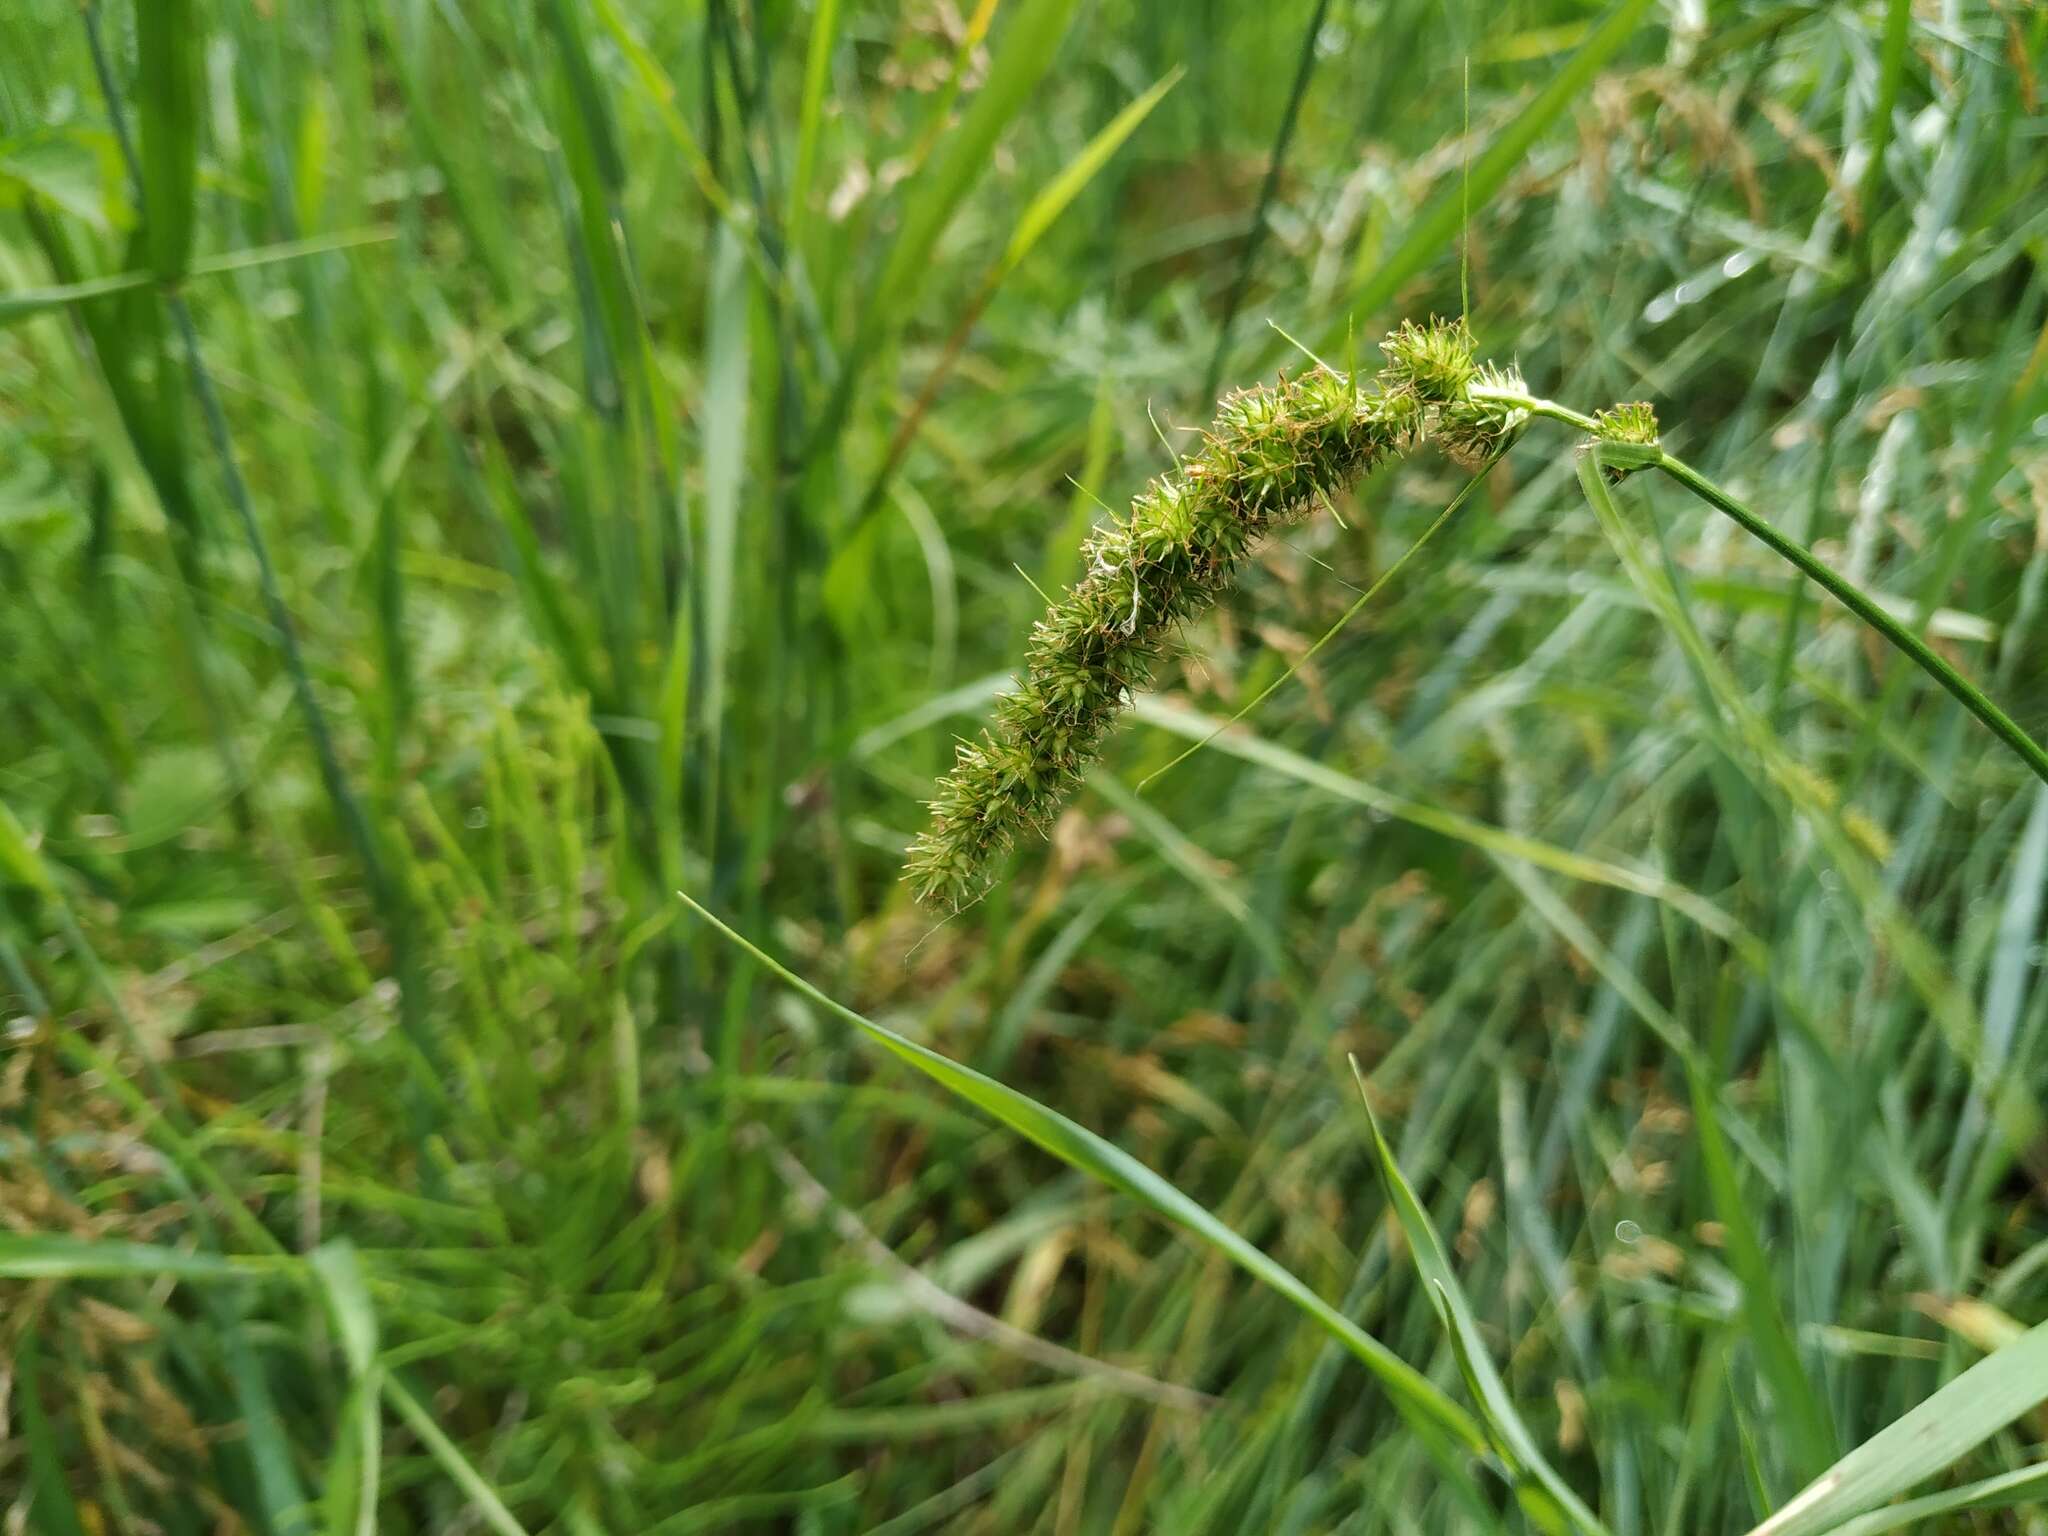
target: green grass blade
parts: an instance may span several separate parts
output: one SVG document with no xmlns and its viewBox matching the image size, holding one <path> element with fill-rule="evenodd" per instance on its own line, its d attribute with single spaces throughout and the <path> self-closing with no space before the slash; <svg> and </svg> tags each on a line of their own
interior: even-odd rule
<svg viewBox="0 0 2048 1536">
<path fill-rule="evenodd" d="M 184 275 L 193 243 L 201 91 L 202 20 L 192 0 L 149 0 L 137 6 L 139 173 L 143 204 L 144 244 L 153 273 L 169 282 Z"/>
<path fill-rule="evenodd" d="M 1947 1525 L 1930 1528 L 1923 1523 L 1967 1510 L 2037 1505 L 2048 1500 L 2048 1461 L 1998 1476 L 1872 1511 L 1833 1528 L 1829 1536 L 1878 1536 L 1900 1528 L 1949 1529 Z"/>
<path fill-rule="evenodd" d="M 1079 194 L 1186 73 L 1178 65 L 1117 113 L 1050 182 L 1040 189 L 1020 215 L 990 286 L 1015 269 Z"/>
<path fill-rule="evenodd" d="M 1216 336 L 1197 401 L 1203 404 L 1216 399 L 1230 344 L 1233 326 L 1246 294 L 1267 229 L 1269 211 L 1282 176 L 1301 107 L 1322 46 L 1329 0 L 1318 0 L 1303 31 L 1296 68 L 1252 212 L 1251 221 L 1243 241 L 1218 322 Z"/>
<path fill-rule="evenodd" d="M 1425 1285 L 1431 1287 L 1469 1384 L 1499 1450 L 1518 1480 L 1531 1480 L 1572 1524 L 1590 1536 L 1606 1536 L 1606 1528 L 1551 1465 L 1520 1415 L 1490 1355 L 1469 1302 L 1431 1220 L 1402 1171 L 1373 1114 L 1363 1072 L 1354 1056 L 1349 1060 L 1360 1093 L 1375 1156 L 1385 1191 L 1406 1239 L 1409 1253 Z M 1544 1514 L 1543 1500 L 1536 1500 L 1536 1510 Z"/>
<path fill-rule="evenodd" d="M 2048 1322 L 2044 1322 L 1967 1370 L 1836 1463 L 1801 1494 L 1753 1530 L 1749 1536 L 1816 1536 L 1833 1530 L 1955 1462 L 2024 1413 L 2048 1399 Z"/>
<path fill-rule="evenodd" d="M 16 1354 L 15 1365 L 21 1427 L 26 1446 L 29 1485 L 37 1528 L 48 1536 L 86 1536 L 64 1470 L 64 1461 L 41 1395 L 41 1350 L 35 1331 L 29 1331 Z"/>
<path fill-rule="evenodd" d="M 225 1358 L 243 1446 L 253 1470 L 257 1496 L 265 1516 L 265 1526 L 275 1536 L 311 1536 L 311 1505 L 297 1471 L 286 1426 L 282 1423 L 263 1363 L 236 1308 L 224 1306 L 218 1310 L 218 1336 Z"/>
<path fill-rule="evenodd" d="M 239 1259 L 136 1242 L 84 1239 L 58 1234 L 8 1234 L 0 1234 L 0 1278 L 19 1280 L 108 1279 L 173 1279 L 191 1281 L 244 1281 L 270 1267 Z"/>
<path fill-rule="evenodd" d="M 1741 1286 L 1741 1312 L 1795 1466 L 1802 1476 L 1811 1477 L 1834 1456 L 1837 1441 L 1825 1404 L 1801 1361 L 1794 1335 L 1778 1305 L 1772 1270 L 1721 1125 L 1714 1093 L 1700 1070 L 1688 1072 L 1699 1151 L 1716 1214 L 1725 1232 L 1725 1252 Z"/>
<path fill-rule="evenodd" d="M 821 0 L 812 20 L 807 46 L 795 160 L 789 189 L 785 226 L 789 248 L 800 251 L 814 181 L 831 58 L 838 32 L 839 0 Z"/>
<path fill-rule="evenodd" d="M 558 0 L 547 0 L 541 12 L 556 45 L 556 56 L 566 76 L 579 119 L 589 137 L 590 154 L 605 188 L 615 194 L 625 185 L 625 172 L 618 145 L 618 135 L 607 106 L 607 95 L 592 64 L 577 14 Z"/>
<path fill-rule="evenodd" d="M 1110 805 L 1130 820 L 1136 834 L 1156 848 L 1165 862 L 1234 922 L 1277 977 L 1290 977 L 1294 969 L 1281 937 L 1207 854 L 1165 816 L 1154 803 L 1132 791 L 1106 769 L 1098 768 L 1091 776 L 1091 785 Z"/>
<path fill-rule="evenodd" d="M 677 897 L 720 934 L 806 998 L 846 1022 L 892 1054 L 1074 1168 L 1127 1195 L 1190 1232 L 1291 1303 L 1330 1334 L 1380 1380 L 1403 1411 L 1475 1450 L 1486 1444 L 1473 1419 L 1436 1386 L 1306 1286 L 1303 1282 L 1159 1175 L 1105 1139 L 1010 1088 L 874 1022 L 839 1003 L 748 940 L 684 892 Z"/>
<path fill-rule="evenodd" d="M 1856 194 L 1862 225 L 1859 238 L 1859 255 L 1866 270 L 1870 264 L 1877 195 L 1885 177 L 1884 162 L 1892 140 L 1893 121 L 1904 77 L 1912 15 L 1912 0 L 1888 0 L 1881 51 L 1878 90 L 1868 118 L 1866 161 Z"/>
<path fill-rule="evenodd" d="M 967 111 L 945 139 L 932 163 L 912 183 L 903 209 L 900 230 L 872 292 L 863 307 L 858 338 L 847 355 L 831 401 L 813 437 L 812 454 L 823 451 L 843 425 L 862 372 L 896 324 L 899 313 L 915 289 L 925 282 L 935 247 L 963 200 L 990 163 L 997 139 L 1039 86 L 1076 11 L 1079 0 L 1026 0 L 1003 33 L 1003 45 Z"/>
<path fill-rule="evenodd" d="M 1941 1028 L 1952 1050 L 1965 1061 L 1976 1061 L 1979 1025 L 1969 998 L 1939 950 L 1911 919 L 1845 830 L 1837 807 L 1803 766 L 1796 763 L 1746 699 L 1731 674 L 1694 625 L 1667 572 L 1649 560 L 1623 518 L 1605 475 L 1610 467 L 1645 469 L 1661 461 L 1659 450 L 1603 442 L 1577 457 L 1579 485 L 1627 575 L 1686 655 L 1726 721 L 1709 718 L 1709 729 L 1723 737 L 1731 753 L 1747 749 L 1771 783 L 1797 810 L 1863 910 L 1864 915 Z M 2024 1103 L 2001 1101 L 2001 1126 L 2017 1145 L 2030 1139 L 2039 1114 Z"/>
<path fill-rule="evenodd" d="M 1002 47 L 963 118 L 951 131 L 925 174 L 916 181 L 904 206 L 901 228 L 877 285 L 873 303 L 877 318 L 886 321 L 917 286 L 924 282 L 934 248 L 965 196 L 989 165 L 998 137 L 1026 104 L 1045 75 L 1077 7 L 1078 0 L 1026 0 L 1002 33 Z"/>
<path fill-rule="evenodd" d="M 725 191 L 677 104 L 677 88 L 614 0 L 595 0 L 593 11 L 619 49 L 670 139 L 687 160 L 693 179 L 711 207 L 728 220 L 745 216 Z M 760 262 L 758 239 L 749 241 L 750 258 Z"/>
<path fill-rule="evenodd" d="M 1140 694 L 1132 709 L 1138 721 L 1264 768 L 1342 799 L 1492 854 L 1526 862 L 1569 878 L 1633 892 L 1666 904 L 1717 937 L 1737 942 L 1749 936 L 1724 910 L 1690 890 L 1651 872 L 1582 854 L 1383 789 L 1225 722 L 1153 695 Z M 959 713 L 975 712 L 986 701 L 983 692 L 963 688 Z"/>
<path fill-rule="evenodd" d="M 573 684 L 598 699 L 606 697 L 595 658 L 596 647 L 579 610 L 572 605 L 572 590 L 559 580 L 543 546 L 504 446 L 496 431 L 484 430 L 476 435 L 476 463 L 472 465 L 468 451 L 448 427 L 450 461 L 457 485 L 478 512 L 498 526 L 508 547 L 510 563 L 531 620 Z"/>
<path fill-rule="evenodd" d="M 389 1374 L 383 1377 L 382 1389 L 385 1400 L 408 1426 L 452 1480 L 459 1487 L 486 1524 L 500 1536 L 529 1536 L 495 1491 L 417 1399 Z"/>
<path fill-rule="evenodd" d="M 0 325 L 7 325 L 52 310 L 80 304 L 93 300 L 150 286 L 157 280 L 152 272 L 135 272 L 42 287 L 20 289 L 0 295 Z"/>
<path fill-rule="evenodd" d="M 327 1463 L 322 1504 L 329 1536 L 368 1536 L 374 1531 L 381 1478 L 381 1420 L 378 1407 L 381 1373 L 376 1364 L 379 1329 L 358 1253 L 348 1240 L 335 1240 L 319 1246 L 307 1260 L 321 1291 L 354 1384 L 341 1410 L 334 1450 Z"/>
<path fill-rule="evenodd" d="M 1177 67 L 1119 113 L 1030 202 L 1019 217 L 1003 256 L 988 269 L 909 408 L 905 411 L 883 461 L 862 500 L 855 529 L 841 544 L 848 555 L 864 548 L 855 541 L 872 539 L 874 519 L 882 508 L 887 489 L 922 424 L 959 359 L 976 324 L 1005 281 L 1095 175 L 1184 73 Z M 857 568 L 865 574 L 866 554 Z"/>
<path fill-rule="evenodd" d="M 333 1451 L 326 1463 L 321 1504 L 327 1536 L 373 1536 L 377 1528 L 377 1505 L 381 1488 L 382 1424 L 378 1408 L 381 1371 L 375 1371 L 353 1385 L 341 1409 Z"/>
<path fill-rule="evenodd" d="M 740 501 L 747 435 L 749 374 L 748 273 L 739 237 L 728 224 L 721 224 L 715 243 L 706 300 L 707 357 L 704 408 L 701 600 L 704 638 L 702 720 L 705 736 L 707 827 L 709 833 L 717 789 L 717 773 L 728 686 L 727 671 L 734 624 Z"/>
<path fill-rule="evenodd" d="M 321 1244 L 307 1259 L 322 1291 L 351 1373 L 360 1377 L 372 1367 L 378 1347 L 378 1325 L 356 1248 L 344 1239 Z"/>
</svg>

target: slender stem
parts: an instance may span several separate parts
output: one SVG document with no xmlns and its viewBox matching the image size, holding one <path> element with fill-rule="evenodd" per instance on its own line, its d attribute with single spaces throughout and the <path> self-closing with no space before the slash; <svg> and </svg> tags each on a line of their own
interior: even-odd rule
<svg viewBox="0 0 2048 1536">
<path fill-rule="evenodd" d="M 1545 417 L 1573 426 L 1589 435 L 1598 432 L 1598 424 L 1594 419 L 1556 402 L 1501 386 L 1475 383 L 1468 392 L 1473 399 L 1495 401 L 1520 408 L 1535 416 Z"/>
<path fill-rule="evenodd" d="M 1823 588 L 1922 667 L 2016 753 L 2044 782 L 2048 782 L 2048 752 L 1982 691 L 1910 630 L 1801 544 L 1781 533 L 1770 523 L 1683 462 L 1665 452 L 1653 465 L 1733 520 Z"/>
<path fill-rule="evenodd" d="M 1920 666 L 2007 744 L 2038 777 L 2048 783 L 2048 752 L 1993 701 L 1918 636 L 1813 553 L 1679 459 L 1659 449 L 1603 444 L 1609 454 L 1625 446 L 1643 457 L 1641 467 L 1659 469 L 1735 522 L 1821 587 Z M 1597 421 L 1558 403 L 1499 386 L 1474 385 L 1472 397 L 1502 402 L 1594 434 L 1599 430 Z"/>
</svg>

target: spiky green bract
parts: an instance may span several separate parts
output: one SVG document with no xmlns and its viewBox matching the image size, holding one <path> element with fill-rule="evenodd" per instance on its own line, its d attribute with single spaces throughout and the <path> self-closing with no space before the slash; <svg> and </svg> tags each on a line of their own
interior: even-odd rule
<svg viewBox="0 0 2048 1536">
<path fill-rule="evenodd" d="M 1115 717 L 1147 682 L 1174 626 L 1205 609 L 1230 587 L 1240 564 L 1271 529 L 1300 518 L 1381 461 L 1438 430 L 1460 455 L 1483 454 L 1519 423 L 1519 413 L 1468 396 L 1480 372 L 1464 322 L 1433 321 L 1427 326 L 1405 325 L 1382 344 L 1389 361 L 1370 388 L 1320 365 L 1298 378 L 1226 396 L 1201 450 L 1136 497 L 1129 518 L 1099 527 L 1084 548 L 1087 574 L 1047 611 L 1033 632 L 1020 685 L 996 705 L 993 728 L 958 746 L 953 773 L 939 782 L 930 824 L 911 847 L 905 874 L 927 904 L 954 911 L 982 893 L 997 862 L 1023 832 L 1044 832 L 1059 805 L 1078 782 Z"/>
<path fill-rule="evenodd" d="M 1387 359 L 1379 377 L 1379 387 L 1391 393 L 1410 393 L 1426 403 L 1442 405 L 1463 399 L 1479 373 L 1473 338 L 1465 320 L 1432 318 L 1425 326 L 1406 320 L 1379 344 Z"/>
<path fill-rule="evenodd" d="M 1521 396 L 1527 387 L 1518 369 L 1481 363 L 1468 381 L 1463 392 L 1438 406 L 1433 436 L 1444 451 L 1463 467 L 1477 469 L 1500 451 L 1526 425 L 1530 414 L 1525 406 L 1487 394 L 1486 390 Z"/>
<path fill-rule="evenodd" d="M 1653 408 L 1647 402 L 1630 402 L 1594 412 L 1595 433 L 1599 440 L 1655 446 L 1659 438 L 1659 424 Z"/>
</svg>

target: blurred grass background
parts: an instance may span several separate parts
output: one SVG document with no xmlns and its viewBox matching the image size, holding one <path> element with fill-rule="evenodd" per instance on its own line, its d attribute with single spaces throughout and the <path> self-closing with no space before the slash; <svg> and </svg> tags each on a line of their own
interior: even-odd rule
<svg viewBox="0 0 2048 1536">
<path fill-rule="evenodd" d="M 1411 1363 L 1451 1385 L 1458 1371 L 1385 1203 L 1343 1056 L 1359 1056 L 1401 1165 L 1437 1223 L 1516 1404 L 1565 1476 L 1620 1534 L 1736 1531 L 2048 1307 L 2048 795 L 1936 687 L 1673 487 L 1629 485 L 1621 503 L 1770 736 L 1750 739 L 1620 566 L 1540 423 L 1415 569 L 1248 722 L 1139 796 L 1129 787 L 1284 668 L 1456 493 L 1458 472 L 1423 454 L 1268 550 L 1057 828 L 980 907 L 934 930 L 896 876 L 954 732 L 983 712 L 1092 520 L 1128 499 L 1226 388 L 1301 361 L 1269 319 L 1343 366 L 1399 317 L 1468 309 L 1482 346 L 1574 406 L 1653 400 L 1670 444 L 1880 594 L 2039 735 L 2048 734 L 2047 10 L 1998 0 L 1903 4 L 1125 0 L 278 3 L 168 0 L 90 10 L 116 121 L 77 5 L 26 0 L 0 25 L 0 1227 L 24 1239 L 0 1288 L 0 1504 L 13 1531 L 1285 1532 L 1524 1529 L 1522 1513 L 1454 1489 L 1356 1364 L 1211 1253 L 913 1081 L 721 947 L 669 894 L 685 887 L 839 997 L 1106 1135 L 1261 1246 Z M 1727 1161 L 1707 1157 L 1670 1029 L 1719 1075 Z M 1653 872 L 1662 900 L 1582 879 L 1537 846 Z M 1974 1476 L 2025 1463 L 2035 1416 L 1976 1455 Z M 1983 1531 L 2048 1531 L 2025 1510 L 1951 1517 Z"/>
</svg>

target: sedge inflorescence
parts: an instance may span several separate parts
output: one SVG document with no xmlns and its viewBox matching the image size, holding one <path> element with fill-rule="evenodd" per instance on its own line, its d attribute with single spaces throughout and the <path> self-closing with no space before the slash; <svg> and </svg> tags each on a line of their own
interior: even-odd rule
<svg viewBox="0 0 2048 1536">
<path fill-rule="evenodd" d="M 1177 627 L 1229 590 L 1243 561 L 1273 529 L 1300 520 L 1379 463 L 1432 436 L 1461 463 L 1478 464 L 1500 449 L 1523 422 L 1524 412 L 1473 389 L 1484 384 L 1520 393 L 1519 377 L 1478 363 L 1465 322 L 1436 320 L 1425 326 L 1405 324 L 1381 343 L 1387 362 L 1369 385 L 1319 364 L 1293 379 L 1234 393 L 1224 398 L 1199 450 L 1150 484 L 1133 501 L 1129 516 L 1100 525 L 1084 546 L 1085 573 L 1034 626 L 1018 687 L 997 702 L 991 727 L 957 748 L 953 772 L 939 782 L 929 825 L 910 849 L 905 875 L 926 904 L 952 911 L 980 896 L 998 863 L 1022 834 L 1042 834 L 1094 758 L 1113 720 L 1148 681 Z"/>
</svg>

